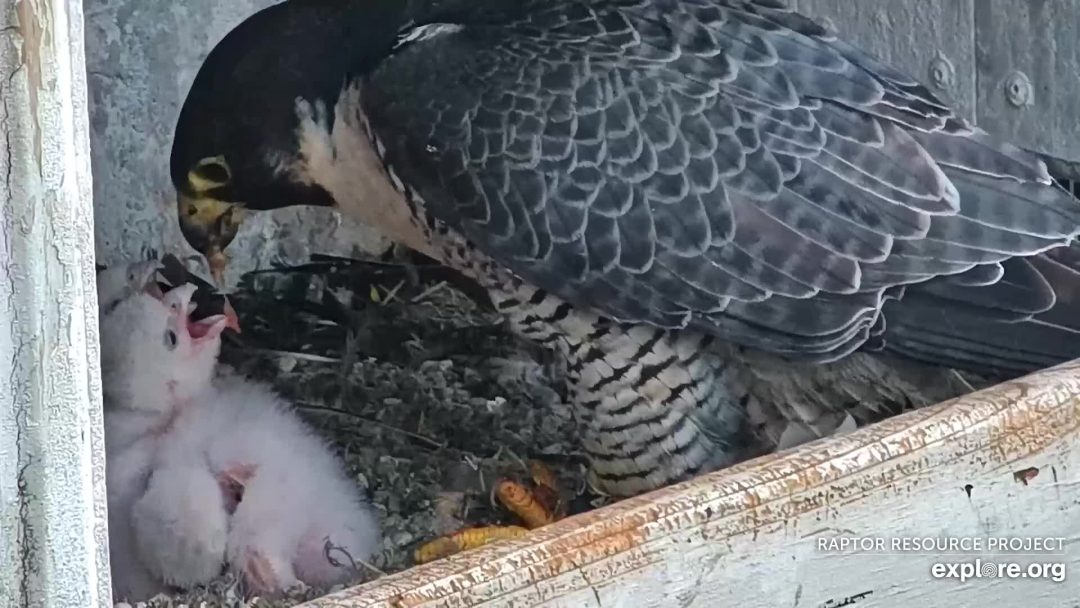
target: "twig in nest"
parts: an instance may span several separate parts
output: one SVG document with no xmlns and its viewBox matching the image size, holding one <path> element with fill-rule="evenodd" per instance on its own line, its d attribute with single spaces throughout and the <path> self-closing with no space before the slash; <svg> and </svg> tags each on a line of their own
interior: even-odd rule
<svg viewBox="0 0 1080 608">
<path fill-rule="evenodd" d="M 505 454 L 519 465 L 521 469 L 528 471 L 531 467 L 520 456 L 511 449 L 501 445 L 498 452 L 498 455 Z"/>
<path fill-rule="evenodd" d="M 359 572 L 358 565 L 380 576 L 386 576 L 386 572 L 363 560 L 356 559 L 344 548 L 333 544 L 328 537 L 324 539 L 324 554 L 328 562 L 335 567 L 344 567 L 346 564 L 334 558 L 333 553 L 337 552 L 343 555 L 348 561 L 348 566 L 355 572 Z"/>
<path fill-rule="evenodd" d="M 409 304 L 416 304 L 447 287 L 447 282 L 443 280 L 429 287 L 411 299 Z"/>
<path fill-rule="evenodd" d="M 976 389 L 963 376 L 960 371 L 952 368 L 951 372 L 960 383 L 970 392 L 975 392 Z"/>
<path fill-rule="evenodd" d="M 372 297 L 372 300 L 376 303 L 382 306 L 390 304 L 396 297 L 398 293 L 405 284 L 405 280 L 400 280 L 394 287 L 389 290 L 385 290 L 387 295 L 383 296 L 378 294 L 378 286 L 372 285 L 372 295 L 377 297 Z"/>
<path fill-rule="evenodd" d="M 349 387 L 349 377 L 357 360 L 358 343 L 358 339 L 355 331 L 351 329 L 346 332 L 342 359 L 338 377 L 338 394 L 343 396 L 346 395 Z"/>
<path fill-rule="evenodd" d="M 432 438 L 405 430 L 385 423 L 380 422 L 353 412 L 305 402 L 298 402 L 295 406 L 301 409 L 319 413 L 333 414 L 347 417 L 393 432 L 406 436 L 425 444 L 434 449 L 443 449 L 447 447 L 445 443 L 441 443 Z"/>
<path fill-rule="evenodd" d="M 244 350 L 253 354 L 268 355 L 283 357 L 292 357 L 300 360 L 304 360 L 312 362 L 325 363 L 339 363 L 342 361 L 338 358 L 334 358 L 318 355 L 299 352 L 257 348 L 245 348 Z"/>
</svg>

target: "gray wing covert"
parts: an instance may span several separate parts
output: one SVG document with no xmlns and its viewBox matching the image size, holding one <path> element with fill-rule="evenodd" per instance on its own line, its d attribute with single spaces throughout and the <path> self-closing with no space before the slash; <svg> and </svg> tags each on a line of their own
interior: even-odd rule
<svg viewBox="0 0 1080 608">
<path fill-rule="evenodd" d="M 977 302 L 995 318 L 1009 319 L 1044 302 L 1035 266 L 1014 260 L 1066 243 L 1080 227 L 1080 204 L 1051 182 L 1040 160 L 973 129 L 915 80 L 875 60 L 778 3 L 717 0 L 529 2 L 455 9 L 428 21 L 454 27 L 420 25 L 371 78 L 365 89 L 365 108 L 393 170 L 422 194 L 426 210 L 526 279 L 576 305 L 587 306 L 620 320 L 670 327 L 692 326 L 755 348 L 820 360 L 835 359 L 873 340 L 888 340 L 890 330 L 881 308 L 904 309 L 904 286 L 922 283 L 938 304 Z M 1014 274 L 1036 287 L 1011 290 L 996 285 Z"/>
</svg>

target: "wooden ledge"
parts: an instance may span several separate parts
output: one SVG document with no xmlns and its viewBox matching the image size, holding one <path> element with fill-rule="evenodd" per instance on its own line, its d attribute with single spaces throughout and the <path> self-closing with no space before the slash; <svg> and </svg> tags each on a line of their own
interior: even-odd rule
<svg viewBox="0 0 1080 608">
<path fill-rule="evenodd" d="M 512 607 L 712 606 L 833 608 L 854 605 L 892 606 L 1021 605 L 1034 608 L 1076 605 L 1080 561 L 1080 361 L 1071 363 L 884 421 L 845 436 L 821 440 L 557 522 L 520 539 L 505 541 L 389 576 L 306 603 L 317 608 Z M 940 580 L 930 573 L 937 562 L 973 562 L 976 557 L 995 564 L 1065 563 L 1065 583 L 1045 578 L 990 577 Z M 948 556 L 892 543 L 927 537 L 965 539 L 983 550 Z M 988 545 L 996 538 L 1035 538 L 1064 539 L 1059 551 L 1030 550 L 1006 557 Z M 827 542 L 842 536 L 879 545 L 868 551 L 839 551 Z"/>
</svg>

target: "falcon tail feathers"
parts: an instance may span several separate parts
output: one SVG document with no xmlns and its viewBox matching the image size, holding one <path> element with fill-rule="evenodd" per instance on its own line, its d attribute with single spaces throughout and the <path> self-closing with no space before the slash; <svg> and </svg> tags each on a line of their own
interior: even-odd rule
<svg viewBox="0 0 1080 608">
<path fill-rule="evenodd" d="M 1004 274 L 1001 280 L 986 287 L 936 281 L 926 285 L 911 286 L 902 301 L 888 301 L 883 309 L 888 322 L 884 340 L 887 350 L 923 361 L 970 371 L 989 377 L 1015 377 L 1080 357 L 1080 245 L 1073 244 L 1027 258 L 1015 258 L 1003 264 Z"/>
</svg>

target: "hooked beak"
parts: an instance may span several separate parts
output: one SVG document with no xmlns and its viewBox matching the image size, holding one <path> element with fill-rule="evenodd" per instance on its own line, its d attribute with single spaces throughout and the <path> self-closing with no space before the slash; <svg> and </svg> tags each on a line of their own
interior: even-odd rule
<svg viewBox="0 0 1080 608">
<path fill-rule="evenodd" d="M 192 339 L 196 342 L 215 338 L 221 334 L 224 330 L 230 326 L 230 322 L 226 315 L 219 314 L 196 321 L 189 321 L 187 328 L 188 332 Z"/>
<path fill-rule="evenodd" d="M 197 289 L 196 285 L 192 283 L 188 283 L 175 287 L 168 292 L 163 299 L 163 303 L 170 307 L 173 314 L 177 315 L 180 319 L 185 320 L 195 310 L 195 306 L 191 301 L 193 296 Z"/>
<path fill-rule="evenodd" d="M 172 308 L 177 322 L 177 331 L 185 331 L 195 343 L 218 337 L 227 327 L 239 332 L 239 323 L 234 310 L 227 303 L 225 314 L 214 315 L 198 320 L 193 320 L 189 317 L 196 309 L 196 304 L 191 301 L 194 294 L 197 290 L 197 286 L 191 282 L 171 289 L 166 295 L 163 302 Z"/>
<path fill-rule="evenodd" d="M 157 274 L 161 263 L 154 259 L 151 259 L 137 264 L 134 269 L 139 284 L 143 285 L 142 291 L 158 300 L 162 300 L 163 294 L 157 282 Z"/>
<path fill-rule="evenodd" d="M 213 278 L 219 288 L 223 286 L 223 277 L 228 260 L 223 251 L 235 237 L 246 214 L 245 209 L 239 205 L 207 197 L 196 197 L 179 193 L 177 198 L 179 222 L 182 233 L 189 244 L 197 251 L 206 257 Z"/>
<path fill-rule="evenodd" d="M 163 299 L 164 295 L 161 289 L 156 280 L 152 279 L 145 285 L 144 292 L 157 300 L 161 301 Z"/>
</svg>

